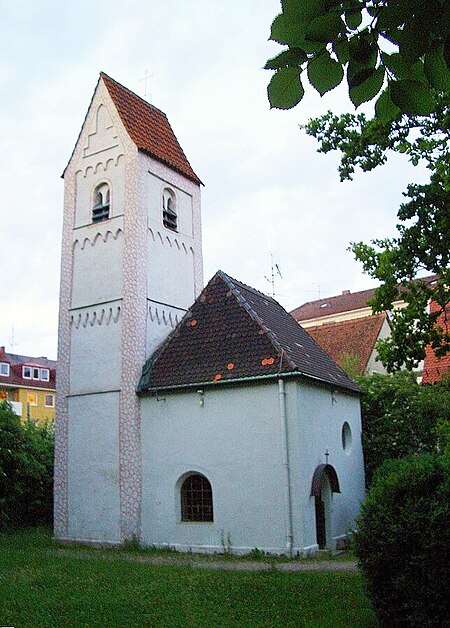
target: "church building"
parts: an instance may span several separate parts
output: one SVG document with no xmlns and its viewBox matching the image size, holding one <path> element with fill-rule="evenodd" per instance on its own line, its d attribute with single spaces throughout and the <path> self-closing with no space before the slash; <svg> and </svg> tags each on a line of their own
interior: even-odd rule
<svg viewBox="0 0 450 628">
<path fill-rule="evenodd" d="M 145 545 L 191 551 L 249 553 L 254 547 L 269 553 L 295 555 L 335 546 L 353 526 L 364 492 L 359 388 L 275 300 L 220 271 L 203 287 L 200 199 L 200 181 L 183 152 L 165 114 L 102 72 L 73 152 L 64 174 L 65 188 L 60 301 L 55 470 L 55 536 L 61 539 L 115 544 L 133 538 Z"/>
</svg>

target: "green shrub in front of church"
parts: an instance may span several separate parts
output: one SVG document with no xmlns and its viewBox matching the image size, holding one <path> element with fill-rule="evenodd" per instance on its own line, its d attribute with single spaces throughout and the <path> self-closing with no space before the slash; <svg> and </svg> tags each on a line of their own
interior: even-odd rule
<svg viewBox="0 0 450 628">
<path fill-rule="evenodd" d="M 369 487 L 374 473 L 387 459 L 398 459 L 413 453 L 433 452 L 442 447 L 437 427 L 442 424 L 441 433 L 450 420 L 450 380 L 441 382 L 431 386 L 419 385 L 413 373 L 402 371 L 391 375 L 374 374 L 370 376 L 359 376 L 356 381 L 365 394 L 361 398 L 361 405 L 363 432 L 362 436 L 365 465 L 366 482 Z"/>
<path fill-rule="evenodd" d="M 30 421 L 22 424 L 7 402 L 0 402 L 0 529 L 4 530 L 18 527 L 50 524 L 52 519 L 53 497 L 53 469 L 54 439 L 52 430 L 47 426 L 39 426 Z"/>
<path fill-rule="evenodd" d="M 380 626 L 413 627 L 431 627 L 448 625 L 449 610 L 448 583 L 448 561 L 450 546 L 450 458 L 444 455 L 422 454 L 388 462 L 379 469 L 363 505 L 357 523 L 358 531 L 355 535 L 355 549 Z"/>
</svg>

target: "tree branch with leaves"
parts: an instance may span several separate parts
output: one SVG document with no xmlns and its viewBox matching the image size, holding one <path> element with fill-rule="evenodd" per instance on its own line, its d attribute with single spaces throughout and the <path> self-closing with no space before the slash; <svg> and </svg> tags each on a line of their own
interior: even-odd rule
<svg viewBox="0 0 450 628">
<path fill-rule="evenodd" d="M 430 181 L 424 185 L 410 184 L 404 194 L 407 200 L 398 210 L 397 238 L 373 241 L 369 244 L 353 243 L 351 249 L 367 273 L 382 283 L 371 302 L 374 312 L 392 310 L 392 304 L 401 296 L 406 302 L 406 307 L 391 313 L 392 336 L 379 344 L 379 354 L 385 366 L 392 372 L 404 365 L 413 369 L 425 355 L 425 346 L 430 343 L 438 356 L 450 351 L 450 321 L 446 319 L 450 295 L 450 160 L 448 152 L 450 129 L 449 97 L 450 93 L 450 3 L 446 0 L 360 0 L 345 2 L 330 0 L 282 0 L 282 11 L 273 21 L 270 38 L 288 47 L 266 63 L 266 69 L 276 70 L 267 88 L 271 107 L 287 109 L 299 104 L 304 95 L 303 76 L 322 96 L 346 79 L 350 99 L 355 107 L 369 101 L 375 101 L 375 116 L 369 119 L 363 114 L 347 113 L 337 117 L 331 111 L 301 128 L 320 142 L 319 152 L 339 151 L 341 155 L 339 170 L 341 180 L 352 179 L 357 167 L 367 172 L 387 162 L 389 150 L 403 154 L 415 165 L 423 162 L 430 171 Z M 431 298 L 439 305 L 438 311 L 429 314 L 427 306 Z M 424 272 L 434 275 L 433 281 L 415 281 Z M 444 327 L 435 324 L 443 313 Z"/>
</svg>

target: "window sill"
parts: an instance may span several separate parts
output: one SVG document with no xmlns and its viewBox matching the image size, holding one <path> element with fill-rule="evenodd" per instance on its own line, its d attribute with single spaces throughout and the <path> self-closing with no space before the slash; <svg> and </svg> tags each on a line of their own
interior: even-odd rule
<svg viewBox="0 0 450 628">
<path fill-rule="evenodd" d="M 181 520 L 177 521 L 177 525 L 183 525 L 181 526 L 192 525 L 196 525 L 194 526 L 201 525 L 213 526 L 215 521 L 179 521 Z"/>
</svg>

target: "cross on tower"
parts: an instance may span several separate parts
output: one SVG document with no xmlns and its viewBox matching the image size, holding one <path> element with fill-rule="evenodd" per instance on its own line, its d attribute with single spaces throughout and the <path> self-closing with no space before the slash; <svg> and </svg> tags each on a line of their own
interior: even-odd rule
<svg viewBox="0 0 450 628">
<path fill-rule="evenodd" d="M 326 464 L 328 464 L 328 458 L 330 454 L 329 453 L 328 448 L 327 448 L 324 455 L 325 455 L 326 460 Z"/>
<path fill-rule="evenodd" d="M 147 80 L 153 77 L 153 73 L 151 74 L 149 74 L 148 70 L 145 70 L 145 74 L 143 78 L 139 80 L 139 84 L 140 83 L 144 82 L 144 98 L 148 98 L 146 97 L 149 96 L 151 97 L 151 93 L 147 94 Z"/>
</svg>

